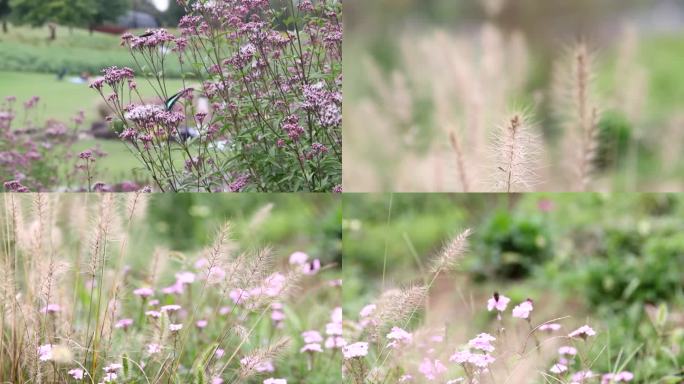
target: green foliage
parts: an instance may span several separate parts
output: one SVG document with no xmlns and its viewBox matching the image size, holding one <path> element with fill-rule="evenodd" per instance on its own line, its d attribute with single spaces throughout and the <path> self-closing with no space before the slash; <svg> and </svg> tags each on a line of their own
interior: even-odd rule
<svg viewBox="0 0 684 384">
<path fill-rule="evenodd" d="M 628 153 L 632 136 L 632 126 L 625 116 L 617 111 L 608 111 L 602 115 L 598 125 L 598 146 L 595 161 L 597 169 L 604 170 L 618 166 L 625 158 Z"/>
<path fill-rule="evenodd" d="M 94 0 L 10 0 L 10 5 L 12 9 L 12 14 L 16 22 L 20 24 L 28 24 L 32 26 L 40 26 L 47 22 L 54 22 L 70 26 L 79 26 L 86 25 L 94 13 Z"/>
<path fill-rule="evenodd" d="M 681 233 L 681 229 L 665 228 L 651 231 L 641 231 L 630 229 L 609 229 L 604 240 L 605 248 L 599 251 L 599 256 L 588 259 L 585 271 L 584 289 L 587 300 L 593 305 L 620 307 L 634 303 L 656 303 L 673 298 L 681 289 L 681 280 L 684 275 L 684 237 Z"/>
<path fill-rule="evenodd" d="M 47 33 L 42 29 L 32 29 L 24 27 L 18 27 L 10 30 L 9 34 L 3 35 L 0 41 L 0 71 L 16 71 L 27 72 L 56 73 L 65 69 L 71 74 L 79 74 L 85 72 L 99 75 L 102 69 L 113 65 L 135 67 L 134 63 L 127 50 L 119 46 L 119 37 L 100 33 L 89 34 L 87 30 L 75 29 L 71 32 L 58 35 L 56 40 L 47 41 L 45 37 Z M 180 65 L 174 61 L 170 61 L 165 67 L 165 72 L 169 78 L 177 78 L 181 77 Z M 35 87 L 32 91 L 37 92 Z"/>
<path fill-rule="evenodd" d="M 527 276 L 532 272 L 533 268 L 545 262 L 551 255 L 551 243 L 549 234 L 541 221 L 535 218 L 526 217 L 503 211 L 496 213 L 484 224 L 477 234 L 477 238 L 475 246 L 477 257 L 471 258 L 471 271 L 477 279 L 491 278 L 506 279 L 519 279 Z"/>
<path fill-rule="evenodd" d="M 100 24 L 106 21 L 114 21 L 129 9 L 131 4 L 129 0 L 93 0 L 94 4 L 94 11 L 90 20 L 90 24 Z M 175 1 L 170 1 L 171 4 L 175 4 Z"/>
</svg>

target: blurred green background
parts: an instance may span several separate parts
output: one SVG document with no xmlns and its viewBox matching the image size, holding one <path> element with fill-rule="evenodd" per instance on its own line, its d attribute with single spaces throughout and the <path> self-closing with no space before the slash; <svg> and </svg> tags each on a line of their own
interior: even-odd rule
<svg viewBox="0 0 684 384">
<path fill-rule="evenodd" d="M 509 108 L 524 106 L 534 111 L 534 118 L 547 142 L 553 148 L 563 128 L 553 116 L 553 108 L 547 95 L 552 81 L 553 64 L 573 42 L 584 39 L 597 54 L 595 77 L 597 92 L 602 102 L 602 117 L 599 125 L 601 146 L 620 157 L 611 163 L 597 164 L 598 174 L 611 175 L 609 182 L 614 190 L 679 191 L 684 171 L 683 163 L 664 156 L 669 147 L 661 140 L 666 137 L 681 150 L 684 145 L 682 118 L 684 114 L 684 27 L 684 2 L 676 0 L 550 0 L 546 1 L 528 0 L 381 0 L 369 1 L 353 0 L 345 3 L 345 98 L 348 102 L 346 131 L 347 135 L 348 171 L 381 181 L 381 189 L 373 188 L 370 181 L 348 179 L 348 190 L 422 191 L 415 188 L 397 188 L 396 164 L 409 152 L 423 157 L 442 138 L 444 126 L 437 121 L 434 95 L 422 89 L 425 85 L 410 76 L 411 71 L 403 56 L 407 39 L 429 38 L 435 29 L 472 42 L 479 42 L 483 24 L 495 25 L 507 39 L 520 31 L 526 42 L 530 68 L 520 91 L 506 101 Z M 394 131 L 381 133 L 388 139 L 385 143 L 375 143 L 372 135 L 364 135 L 371 124 L 361 117 L 356 128 L 353 117 L 364 113 L 363 101 L 381 98 L 367 66 L 367 60 L 376 63 L 389 87 L 395 79 L 393 72 L 410 75 L 404 85 L 413 100 L 404 100 L 412 110 L 407 127 L 401 127 L 389 116 L 384 116 Z M 645 70 L 646 85 L 637 94 L 644 99 L 636 121 L 631 115 L 635 110 L 625 111 L 613 105 L 613 99 L 632 92 L 617 79 L 621 47 L 625 42 L 625 26 L 633 27 L 636 34 L 634 63 L 625 63 Z M 395 143 L 399 148 L 392 155 L 390 142 L 399 137 L 411 137 L 410 144 Z M 430 61 L 433 57 L 416 47 L 416 63 Z M 458 100 L 453 100 L 453 110 L 459 110 Z M 359 139 L 352 140 L 354 131 L 358 131 Z M 497 12 L 486 10 L 492 7 L 501 7 Z M 487 63 L 475 63 L 476 67 L 484 67 Z M 455 120 L 457 126 L 466 123 Z M 364 141 L 371 141 L 366 149 Z M 569 190 L 555 188 L 543 190 Z M 388 151 L 385 159 L 381 154 Z"/>
<path fill-rule="evenodd" d="M 149 233 L 139 237 L 137 241 L 143 242 L 147 236 L 153 236 L 173 251 L 194 251 L 210 244 L 218 228 L 228 220 L 232 225 L 234 238 L 245 246 L 258 246 L 273 245 L 279 256 L 286 257 L 292 252 L 299 250 L 307 251 L 311 257 L 319 258 L 326 263 L 341 263 L 341 200 L 339 195 L 323 194 L 220 194 L 215 196 L 199 193 L 183 193 L 179 194 L 152 194 L 149 199 L 147 222 Z"/>
<path fill-rule="evenodd" d="M 457 269 L 455 276 L 459 293 L 484 299 L 494 291 L 504 292 L 514 300 L 521 301 L 528 297 L 538 298 L 544 314 L 556 311 L 555 316 L 571 314 L 577 319 L 585 317 L 602 329 L 602 342 L 612 343 L 614 348 L 641 349 L 630 367 L 640 372 L 639 377 L 653 380 L 670 375 L 684 364 L 684 351 L 679 347 L 684 340 L 684 196 L 672 194 L 599 194 L 595 193 L 537 194 L 345 194 L 344 199 L 343 241 L 344 257 L 344 299 L 346 311 L 355 314 L 384 288 L 419 282 L 431 259 L 446 241 L 466 228 L 473 228 L 470 250 Z M 670 310 L 667 331 L 655 324 L 649 314 L 659 307 Z M 457 292 L 441 292 L 438 285 L 433 295 L 450 297 L 455 307 L 460 307 Z M 603 355 L 596 368 L 607 369 L 610 361 Z M 478 317 L 474 323 L 485 327 L 490 317 Z"/>
</svg>

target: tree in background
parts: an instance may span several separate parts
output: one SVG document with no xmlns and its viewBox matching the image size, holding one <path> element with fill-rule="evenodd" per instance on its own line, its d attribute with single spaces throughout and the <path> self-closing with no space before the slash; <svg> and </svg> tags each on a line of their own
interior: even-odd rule
<svg viewBox="0 0 684 384">
<path fill-rule="evenodd" d="M 95 10 L 90 22 L 89 27 L 91 34 L 96 25 L 100 25 L 108 21 L 114 22 L 120 16 L 130 9 L 131 5 L 131 0 L 93 0 L 95 4 Z"/>
<path fill-rule="evenodd" d="M 9 1 L 10 0 L 0 0 L 0 18 L 2 21 L 2 29 L 4 33 L 8 32 L 7 18 L 10 12 Z"/>
<path fill-rule="evenodd" d="M 50 30 L 50 40 L 56 39 L 56 24 L 61 24 L 71 27 L 87 25 L 94 13 L 95 9 L 95 0 L 10 0 L 10 6 L 12 10 L 12 15 L 18 24 L 27 24 L 36 27 L 42 26 L 47 23 Z"/>
</svg>

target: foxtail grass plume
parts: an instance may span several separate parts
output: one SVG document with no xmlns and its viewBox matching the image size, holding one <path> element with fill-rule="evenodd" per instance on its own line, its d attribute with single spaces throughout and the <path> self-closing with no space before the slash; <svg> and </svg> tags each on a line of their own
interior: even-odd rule
<svg viewBox="0 0 684 384">
<path fill-rule="evenodd" d="M 492 151 L 496 161 L 496 165 L 494 182 L 497 190 L 509 193 L 529 190 L 537 181 L 538 177 L 536 173 L 538 155 L 540 151 L 540 146 L 538 138 L 532 131 L 532 124 L 527 114 L 515 113 L 503 124 L 499 127 L 494 139 Z"/>
<path fill-rule="evenodd" d="M 390 289 L 382 293 L 379 298 L 375 301 L 376 308 L 373 312 L 370 318 L 368 330 L 372 338 L 377 338 L 382 335 L 380 333 L 391 325 L 402 324 L 410 319 L 424 304 L 428 291 L 428 287 L 424 285 L 417 285 L 412 287 L 397 289 Z"/>
<path fill-rule="evenodd" d="M 433 261 L 431 270 L 435 273 L 454 268 L 467 251 L 469 246 L 468 242 L 468 238 L 472 233 L 472 229 L 466 229 L 443 246 L 440 252 Z"/>
<path fill-rule="evenodd" d="M 586 192 L 593 178 L 594 164 L 597 148 L 598 131 L 597 127 L 600 116 L 600 111 L 597 105 L 594 87 L 595 74 L 593 69 L 595 58 L 585 42 L 579 42 L 570 49 L 563 60 L 556 64 L 554 76 L 554 108 L 558 117 L 563 123 L 566 137 L 565 144 L 566 160 L 570 168 L 574 170 L 576 177 L 574 181 L 575 189 Z"/>
</svg>

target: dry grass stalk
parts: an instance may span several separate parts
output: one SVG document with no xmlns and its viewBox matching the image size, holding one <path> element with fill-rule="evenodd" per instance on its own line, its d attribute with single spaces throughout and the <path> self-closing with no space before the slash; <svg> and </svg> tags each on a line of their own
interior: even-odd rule
<svg viewBox="0 0 684 384">
<path fill-rule="evenodd" d="M 537 138 L 532 132 L 530 120 L 524 113 L 514 113 L 506 123 L 500 126 L 499 131 L 495 137 L 492 151 L 496 159 L 495 180 L 496 189 L 509 193 L 529 190 L 537 180 L 537 158 L 540 146 Z"/>
</svg>

